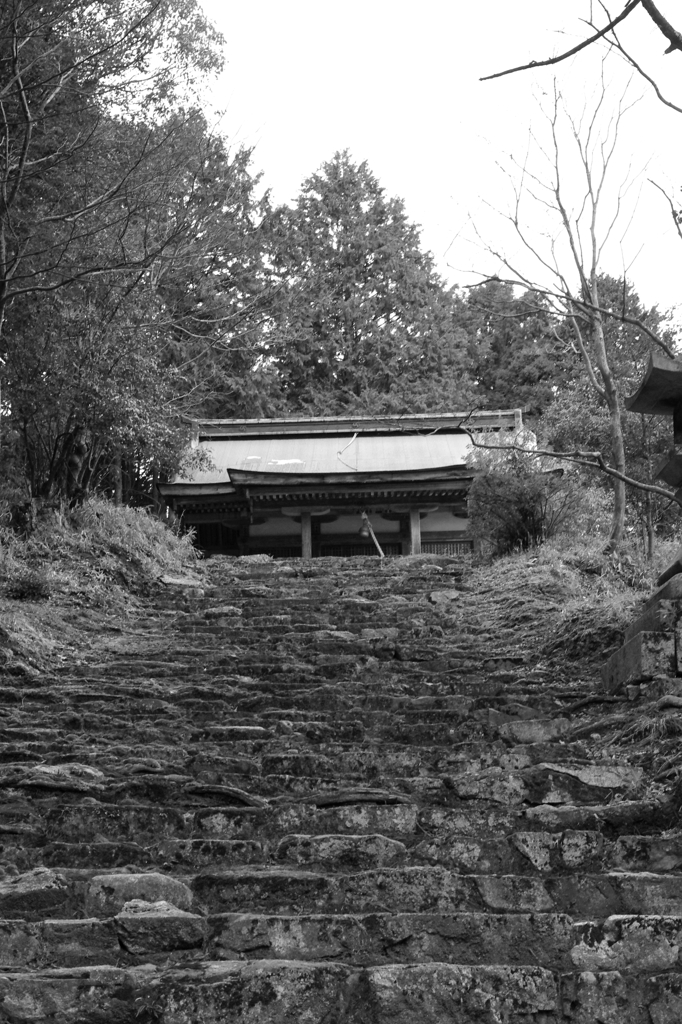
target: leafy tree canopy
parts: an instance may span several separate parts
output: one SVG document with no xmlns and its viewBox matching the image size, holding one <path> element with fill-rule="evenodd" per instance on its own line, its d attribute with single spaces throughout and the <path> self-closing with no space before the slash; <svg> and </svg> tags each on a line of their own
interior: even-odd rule
<svg viewBox="0 0 682 1024">
<path fill-rule="evenodd" d="M 368 412 L 413 411 L 426 407 L 444 408 L 463 407 L 469 390 L 463 333 L 452 321 L 453 298 L 434 269 L 432 257 L 421 249 L 418 229 L 408 221 L 402 200 L 388 197 L 365 162 L 355 165 L 348 152 L 341 152 L 305 181 L 295 206 L 275 209 L 269 221 L 273 292 L 272 316 L 263 345 L 263 361 L 276 371 L 281 407 L 321 412 L 363 409 Z"/>
</svg>

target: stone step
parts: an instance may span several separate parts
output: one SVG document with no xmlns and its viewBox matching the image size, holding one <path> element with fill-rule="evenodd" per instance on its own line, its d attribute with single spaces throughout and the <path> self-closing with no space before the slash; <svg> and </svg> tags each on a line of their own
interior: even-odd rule
<svg viewBox="0 0 682 1024">
<path fill-rule="evenodd" d="M 502 915 L 489 913 L 373 914 L 334 915 L 326 914 L 290 916 L 284 915 L 228 914 L 213 915 L 208 921 L 210 959 L 335 960 L 362 966 L 397 963 L 503 964 L 513 966 L 531 963 L 556 971 L 574 970 L 571 952 L 579 942 L 579 959 L 583 958 L 584 939 L 589 937 L 586 924 L 575 927 L 567 916 L 547 913 Z M 671 919 L 654 919 L 671 921 L 666 935 L 673 941 L 677 933 Z M 669 954 L 670 967 L 677 961 Z"/>
<path fill-rule="evenodd" d="M 619 915 L 682 917 L 682 877 L 631 872 L 535 877 L 512 875 L 459 875 L 441 867 L 389 867 L 334 874 L 288 867 L 262 869 L 256 866 L 179 875 L 119 870 L 99 874 L 97 869 L 38 868 L 0 880 L 0 917 L 30 921 L 113 917 L 132 901 L 165 902 L 184 912 L 285 914 L 431 913 L 568 914 L 574 919 L 588 921 Z"/>
<path fill-rule="evenodd" d="M 552 972 L 537 966 L 501 966 L 446 964 L 389 964 L 366 968 L 334 963 L 294 961 L 278 962 L 257 960 L 248 962 L 207 961 L 191 968 L 164 968 L 145 965 L 130 968 L 110 966 L 40 970 L 31 975 L 11 971 L 0 976 L 0 1010 L 8 1020 L 47 1020 L 59 1024 L 76 1021 L 148 1019 L 164 1024 L 202 1020 L 202 1024 L 258 1024 L 272 1015 L 273 992 L 277 992 L 277 1024 L 324 1020 L 333 1008 L 335 1020 L 358 1024 L 432 1024 L 480 1024 L 485 1020 L 508 1024 L 526 1024 L 530 1019 L 549 1024 L 564 1018 L 574 1024 L 622 1024 L 623 1007 L 628 1007 L 628 1024 L 648 1024 L 653 1020 L 668 1024 L 677 1005 L 680 979 L 675 973 L 642 980 L 638 975 L 571 973 L 558 980 Z"/>
<path fill-rule="evenodd" d="M 256 563 L 238 559 L 208 559 L 202 572 L 211 580 L 184 595 L 165 590 L 142 609 L 128 638 L 117 635 L 48 680 L 9 677 L 0 692 L 0 833 L 0 1020 L 41 1024 L 225 1024 L 389 1024 L 623 1024 L 676 1024 L 682 1015 L 682 971 L 677 963 L 682 929 L 682 849 L 675 800 L 650 787 L 643 769 L 592 740 L 574 741 L 603 711 L 590 671 L 522 647 L 529 631 L 502 623 L 496 594 L 462 590 L 462 567 L 447 559 L 366 559 Z"/>
<path fill-rule="evenodd" d="M 627 836 L 634 820 L 647 827 L 669 828 L 674 824 L 672 810 L 664 803 L 624 801 L 580 807 L 539 804 L 531 807 L 478 800 L 454 802 L 454 806 L 421 805 L 398 791 L 389 793 L 379 801 L 368 791 L 319 792 L 305 802 L 284 800 L 266 807 L 248 805 L 233 796 L 229 804 L 218 798 L 228 787 L 208 786 L 186 805 L 137 802 L 129 798 L 121 803 L 102 802 L 92 797 L 65 800 L 60 793 L 58 799 L 28 800 L 15 797 L 0 807 L 0 827 L 8 843 L 12 836 L 35 836 L 37 843 L 43 836 L 54 842 L 132 842 L 148 846 L 156 839 L 278 840 L 289 834 L 379 834 L 413 845 L 417 840 L 432 845 L 424 856 L 447 856 L 446 846 L 450 836 L 466 836 L 480 843 L 518 832 L 560 833 L 570 830 L 600 831 L 604 827 Z M 646 864 L 649 854 L 643 850 L 638 854 Z M 650 855 L 665 860 L 664 852 Z"/>
<path fill-rule="evenodd" d="M 6 866 L 13 865 L 22 873 L 36 867 L 117 869 L 126 867 L 147 870 L 155 866 L 165 872 L 197 871 L 206 868 L 237 868 L 248 865 L 294 865 L 344 870 L 402 864 L 442 866 L 463 875 L 555 875 L 585 872 L 596 874 L 615 872 L 668 874 L 678 872 L 682 866 L 682 838 L 678 837 L 623 836 L 611 841 L 597 831 L 517 832 L 505 837 L 484 839 L 450 832 L 426 841 L 419 830 L 398 840 L 375 833 L 355 835 L 347 833 L 323 834 L 293 833 L 282 837 L 241 839 L 172 838 L 140 842 L 103 839 L 85 842 L 46 841 L 42 833 L 3 833 L 3 859 Z"/>
<path fill-rule="evenodd" d="M 646 961 L 635 961 L 635 918 L 612 918 L 602 923 L 573 924 L 567 916 L 548 914 L 501 915 L 480 913 L 447 914 L 287 915 L 220 914 L 206 917 L 177 909 L 163 902 L 132 901 L 113 918 L 30 922 L 19 919 L 0 921 L 0 965 L 4 970 L 26 966 L 34 968 L 149 962 L 172 955 L 176 964 L 185 956 L 195 961 L 199 950 L 210 960 L 270 960 L 335 961 L 361 966 L 424 962 L 523 965 L 530 962 L 549 969 L 565 971 L 605 960 L 602 970 L 632 969 L 646 972 Z M 646 923 L 650 967 L 664 970 L 678 965 L 670 944 L 679 937 L 680 919 L 652 918 Z"/>
<path fill-rule="evenodd" d="M 254 871 L 242 870 L 224 873 L 201 873 L 189 882 L 197 900 L 212 912 L 320 913 L 333 908 L 334 913 L 390 912 L 433 912 L 562 913 L 577 918 L 593 919 L 618 914 L 653 914 L 678 915 L 682 913 L 682 879 L 676 875 L 631 874 L 623 873 L 535 878 L 511 875 L 489 876 L 458 875 L 441 868 L 407 867 L 375 870 L 332 876 L 313 872 L 276 870 Z"/>
<path fill-rule="evenodd" d="M 327 834 L 379 834 L 402 841 L 404 836 L 413 837 L 419 828 L 438 826 L 433 822 L 420 826 L 420 807 L 400 795 L 400 802 L 386 803 L 355 802 L 325 807 L 299 803 L 264 809 L 254 807 L 217 805 L 208 794 L 207 806 L 182 807 L 143 803 L 109 804 L 93 801 L 47 806 L 42 813 L 39 806 L 24 807 L 0 819 L 20 825 L 27 823 L 55 841 L 86 843 L 101 840 L 133 842 L 143 845 L 162 838 L 239 839 L 280 839 L 290 833 Z M 437 818 L 440 827 L 445 828 L 457 819 L 444 808 Z"/>
</svg>

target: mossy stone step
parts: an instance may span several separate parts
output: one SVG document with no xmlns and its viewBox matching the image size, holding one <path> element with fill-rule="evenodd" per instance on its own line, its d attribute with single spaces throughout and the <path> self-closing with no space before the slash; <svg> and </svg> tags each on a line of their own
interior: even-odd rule
<svg viewBox="0 0 682 1024">
<path fill-rule="evenodd" d="M 207 962 L 192 968 L 163 969 L 149 965 L 127 968 L 108 966 L 45 970 L 29 975 L 13 971 L 0 976 L 0 1011 L 7 1019 L 50 1020 L 50 1024 L 70 1024 L 74 1021 L 114 1020 L 123 1024 L 144 1020 L 167 1024 L 260 1024 L 269 1017 L 279 1024 L 298 1024 L 302 1021 L 323 1021 L 333 1007 L 337 1024 L 415 1024 L 440 1024 L 453 1019 L 460 1024 L 481 1024 L 482 1014 L 501 1024 L 526 1024 L 532 1018 L 549 1021 L 561 1005 L 554 974 L 539 967 L 462 966 L 453 964 L 389 965 L 363 969 L 336 963 L 316 963 L 295 961 Z"/>
</svg>

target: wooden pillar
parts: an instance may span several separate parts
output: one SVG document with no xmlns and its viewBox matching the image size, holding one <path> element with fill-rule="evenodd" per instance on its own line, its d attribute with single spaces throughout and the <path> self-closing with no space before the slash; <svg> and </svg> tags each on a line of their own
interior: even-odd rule
<svg viewBox="0 0 682 1024">
<path fill-rule="evenodd" d="M 238 541 L 237 545 L 239 555 L 246 555 L 250 554 L 249 543 L 249 522 L 248 518 L 242 517 L 240 520 L 238 530 Z"/>
<path fill-rule="evenodd" d="M 312 527 L 311 512 L 303 510 L 301 513 L 301 532 L 302 554 L 302 559 L 312 559 Z"/>
<path fill-rule="evenodd" d="M 409 513 L 410 517 L 410 554 L 421 554 L 421 540 L 420 517 L 419 509 L 411 508 Z"/>
<path fill-rule="evenodd" d="M 401 556 L 405 556 L 411 553 L 410 529 L 409 524 L 409 514 L 402 514 L 399 521 L 400 529 Z"/>
</svg>

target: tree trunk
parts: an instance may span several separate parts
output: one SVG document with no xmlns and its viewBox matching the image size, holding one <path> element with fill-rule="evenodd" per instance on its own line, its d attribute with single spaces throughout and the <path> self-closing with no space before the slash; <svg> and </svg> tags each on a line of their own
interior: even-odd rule
<svg viewBox="0 0 682 1024">
<path fill-rule="evenodd" d="M 653 559 L 655 540 L 655 536 L 652 511 L 652 503 L 651 496 L 647 491 L 646 496 L 646 520 L 647 542 L 646 556 L 649 561 Z"/>
<path fill-rule="evenodd" d="M 609 411 L 612 467 L 621 473 L 625 474 L 626 464 L 619 397 L 612 372 L 609 366 L 601 316 L 594 308 L 599 306 L 599 297 L 595 271 L 593 272 L 589 297 L 592 307 L 590 316 L 591 324 L 591 339 L 596 362 L 603 384 L 604 397 Z M 614 502 L 611 529 L 605 552 L 615 551 L 621 543 L 624 535 L 626 494 L 624 481 L 613 480 Z"/>
<path fill-rule="evenodd" d="M 123 502 L 123 484 L 122 475 L 121 456 L 119 451 L 114 457 L 112 468 L 112 472 L 114 483 L 114 505 L 121 506 Z"/>
</svg>

